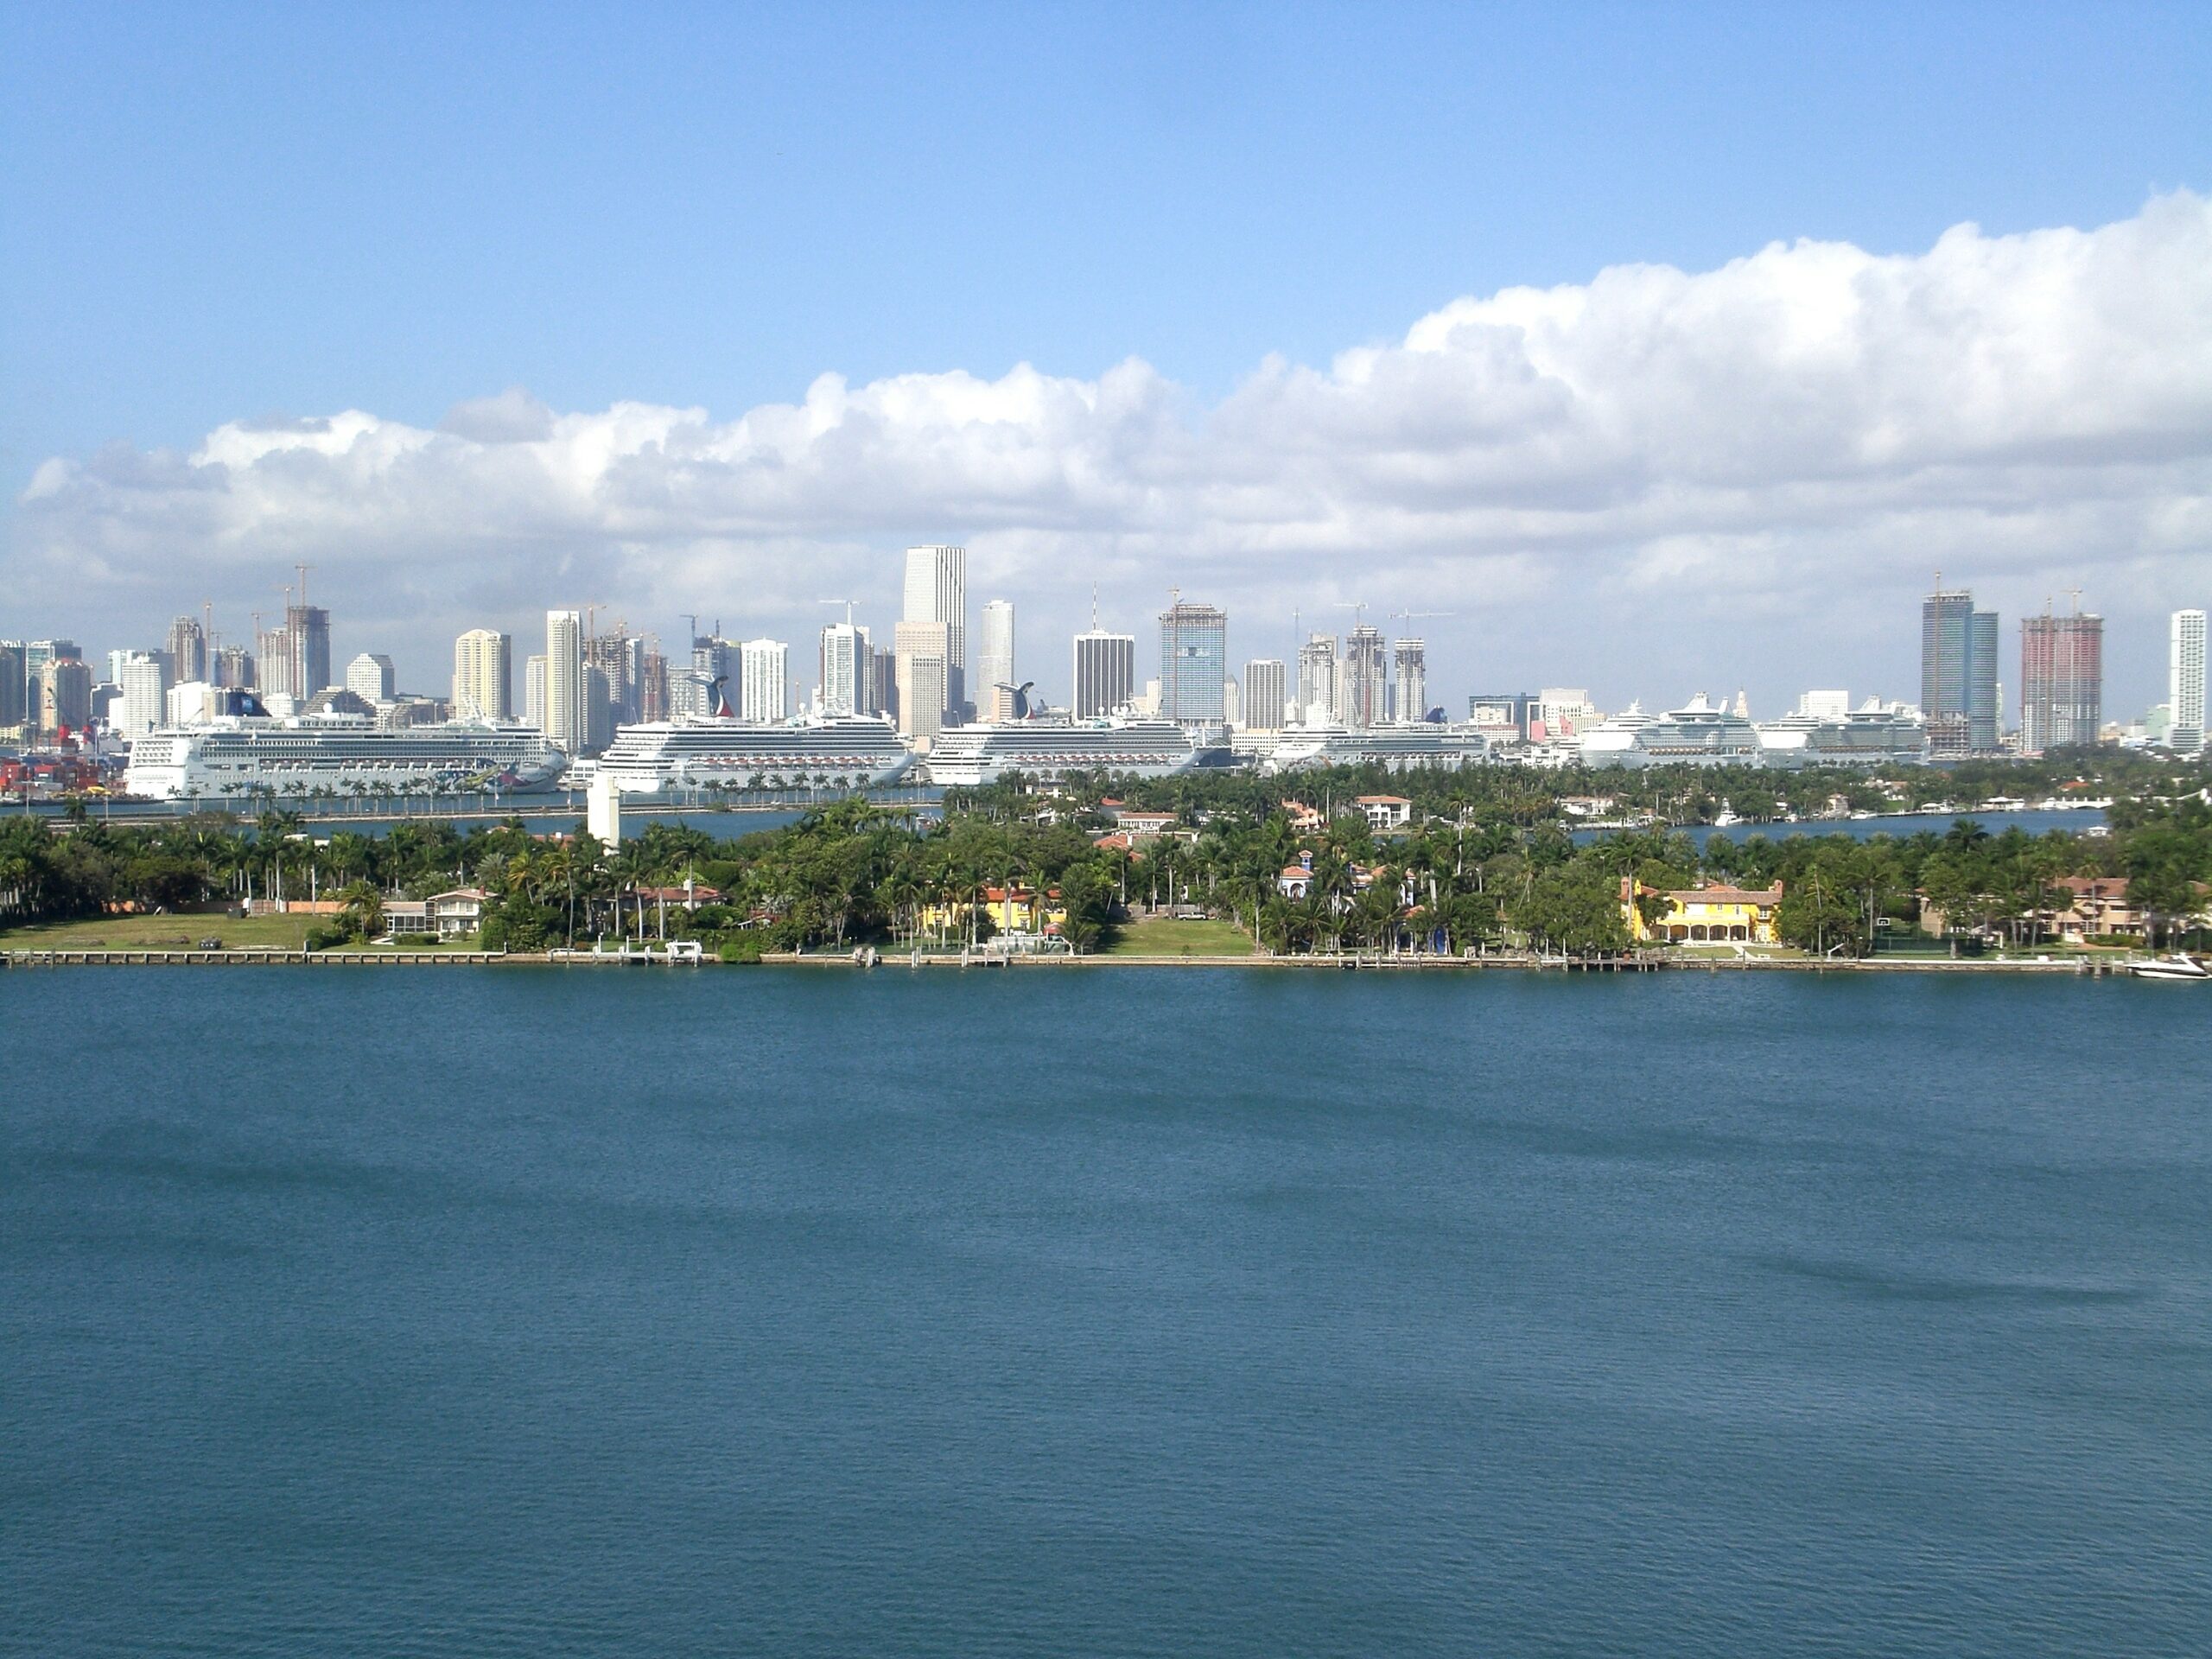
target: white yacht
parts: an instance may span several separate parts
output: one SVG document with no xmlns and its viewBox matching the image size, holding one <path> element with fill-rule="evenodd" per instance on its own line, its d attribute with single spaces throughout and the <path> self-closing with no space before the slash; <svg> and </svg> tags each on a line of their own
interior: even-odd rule
<svg viewBox="0 0 2212 1659">
<path fill-rule="evenodd" d="M 1084 721 L 1048 717 L 985 723 L 948 728 L 935 737 L 925 761 L 931 779 L 938 785 L 973 787 L 988 784 L 1012 772 L 1044 779 L 1090 772 L 1154 778 L 1184 772 L 1197 764 L 1200 752 L 1189 729 L 1169 719 L 1116 715 Z"/>
<path fill-rule="evenodd" d="M 866 715 L 829 715 L 816 719 L 770 722 L 719 717 L 690 717 L 620 727 L 596 765 L 596 774 L 613 777 L 623 793 L 660 793 L 695 788 L 748 789 L 804 787 L 826 781 L 830 787 L 855 788 L 887 785 L 906 774 L 914 760 L 887 718 Z"/>
<path fill-rule="evenodd" d="M 164 726 L 133 741 L 124 780 L 126 792 L 148 798 L 238 801 L 257 798 L 486 791 L 529 791 L 553 786 L 568 761 L 540 730 L 518 725 L 464 722 L 385 728 L 359 715 L 321 715 L 282 718 L 245 713 L 222 715 L 204 725 Z"/>
</svg>

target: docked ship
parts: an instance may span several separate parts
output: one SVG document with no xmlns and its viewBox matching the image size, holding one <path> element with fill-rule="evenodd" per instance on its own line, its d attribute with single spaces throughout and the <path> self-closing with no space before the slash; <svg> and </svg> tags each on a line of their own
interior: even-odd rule
<svg viewBox="0 0 2212 1659">
<path fill-rule="evenodd" d="M 887 785 L 902 778 L 914 760 L 888 721 L 879 716 L 831 715 L 817 719 L 770 722 L 719 717 L 691 717 L 620 727 L 596 766 L 597 776 L 612 777 L 621 792 L 656 794 L 699 788 L 753 789 L 804 786 L 827 779 L 830 785 L 847 789 Z"/>
<path fill-rule="evenodd" d="M 1170 719 L 1119 716 L 1083 720 L 1042 718 L 985 723 L 948 728 L 936 737 L 925 762 L 932 782 L 944 786 L 980 786 L 1014 772 L 1034 778 L 1057 778 L 1074 772 L 1100 772 L 1154 778 L 1185 772 L 1198 765 L 1200 753 L 1189 730 Z"/>
<path fill-rule="evenodd" d="M 164 726 L 133 741 L 124 784 L 127 793 L 149 798 L 233 801 L 319 795 L 388 795 L 475 791 L 523 792 L 551 787 L 567 766 L 567 758 L 542 732 L 524 726 L 465 722 L 385 728 L 359 715 L 328 715 L 274 718 L 261 715 L 232 715 L 200 725 Z"/>
<path fill-rule="evenodd" d="M 1926 720 L 1916 708 L 1870 697 L 1862 706 L 1837 717 L 1796 713 L 1756 728 L 1767 766 L 1789 769 L 1817 766 L 1886 766 L 1926 764 L 1930 751 Z"/>
<path fill-rule="evenodd" d="M 1285 729 L 1262 765 L 1269 772 L 1332 766 L 1379 766 L 1392 771 L 1429 769 L 1456 770 L 1484 763 L 1491 754 L 1490 738 L 1475 725 L 1436 722 L 1413 722 L 1360 728 L 1331 725 Z"/>
<path fill-rule="evenodd" d="M 1765 752 L 1750 720 L 1700 693 L 1681 707 L 1656 716 L 1644 715 L 1639 706 L 1579 734 L 1580 756 L 1585 765 L 1640 766 L 1670 764 L 1759 766 L 1765 763 Z"/>
</svg>

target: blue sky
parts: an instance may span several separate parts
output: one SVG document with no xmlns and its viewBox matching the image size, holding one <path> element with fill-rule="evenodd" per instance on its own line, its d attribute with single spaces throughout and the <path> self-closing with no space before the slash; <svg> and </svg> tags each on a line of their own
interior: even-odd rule
<svg viewBox="0 0 2212 1659">
<path fill-rule="evenodd" d="M 852 382 L 952 370 L 995 379 L 1019 363 L 1087 381 L 1137 356 L 1199 410 L 1217 405 L 1271 355 L 1324 368 L 1345 348 L 1399 340 L 1424 313 L 1515 284 L 1586 283 L 1605 267 L 1649 261 L 1697 273 L 1798 237 L 1914 254 L 1964 220 L 1993 236 L 2126 220 L 2162 192 L 2212 187 L 2212 9 L 2126 7 L 823 8 L 806 13 L 662 7 L 112 8 L 6 4 L 0 20 L 0 475 L 13 502 L 49 458 L 190 448 L 224 423 L 357 410 L 428 429 L 455 404 L 522 386 L 554 410 L 600 410 L 625 399 L 736 416 L 756 404 L 795 403 L 824 371 Z M 1632 692 L 1671 694 L 1675 665 L 1656 660 Z M 914 524 L 913 537 L 969 533 L 954 523 Z M 43 630 L 10 613 L 0 633 Z"/>
</svg>

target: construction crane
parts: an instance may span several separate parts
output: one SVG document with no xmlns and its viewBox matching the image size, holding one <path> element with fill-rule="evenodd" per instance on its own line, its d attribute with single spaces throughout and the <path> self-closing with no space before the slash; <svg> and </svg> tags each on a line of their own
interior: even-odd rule
<svg viewBox="0 0 2212 1659">
<path fill-rule="evenodd" d="M 820 599 L 816 601 L 818 605 L 840 606 L 845 607 L 845 626 L 853 626 L 853 610 L 858 601 L 848 598 L 831 598 L 828 599 Z"/>
<path fill-rule="evenodd" d="M 1344 608 L 1354 610 L 1355 615 L 1355 628 L 1364 626 L 1363 619 L 1365 611 L 1368 606 L 1366 601 L 1338 601 L 1333 603 L 1332 608 Z"/>
<path fill-rule="evenodd" d="M 1457 613 L 1447 612 L 1421 612 L 1408 610 L 1389 613 L 1390 620 L 1409 621 L 1414 620 L 1448 618 Z"/>
</svg>

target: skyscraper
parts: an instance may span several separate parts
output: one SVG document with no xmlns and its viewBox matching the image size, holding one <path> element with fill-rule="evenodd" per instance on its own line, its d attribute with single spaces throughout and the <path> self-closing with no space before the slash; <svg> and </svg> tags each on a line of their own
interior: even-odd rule
<svg viewBox="0 0 2212 1659">
<path fill-rule="evenodd" d="M 822 712 L 831 715 L 861 715 L 874 712 L 873 678 L 874 655 L 868 628 L 849 622 L 830 624 L 821 631 L 819 677 Z"/>
<path fill-rule="evenodd" d="M 1338 715 L 1338 681 L 1335 638 L 1330 634 L 1313 633 L 1300 649 L 1297 693 L 1297 715 L 1300 724 L 1313 723 L 1317 709 L 1322 721 L 1335 720 Z"/>
<path fill-rule="evenodd" d="M 763 638 L 744 642 L 741 648 L 741 696 L 738 705 L 741 718 L 749 721 L 782 721 L 789 717 L 788 646 L 783 642 Z"/>
<path fill-rule="evenodd" d="M 348 663 L 345 682 L 346 689 L 371 703 L 389 702 L 394 700 L 396 687 L 396 672 L 391 660 L 386 654 L 362 652 Z"/>
<path fill-rule="evenodd" d="M 287 607 L 286 630 L 296 667 L 294 695 L 303 700 L 332 684 L 328 612 L 321 607 L 301 604 Z"/>
<path fill-rule="evenodd" d="M 1073 637 L 1071 712 L 1076 718 L 1090 719 L 1106 715 L 1128 703 L 1135 691 L 1135 635 L 1103 632 L 1095 627 Z"/>
<path fill-rule="evenodd" d="M 180 615 L 171 622 L 166 646 L 175 683 L 206 680 L 208 677 L 207 641 L 200 620 L 188 615 Z"/>
<path fill-rule="evenodd" d="M 1015 660 L 1014 607 L 1009 601 L 995 600 L 987 602 L 982 609 L 976 702 L 992 719 L 1005 719 L 1012 716 L 1012 689 L 1017 686 Z"/>
<path fill-rule="evenodd" d="M 546 729 L 546 658 L 542 654 L 533 654 L 525 658 L 524 722 L 526 726 L 543 731 Z"/>
<path fill-rule="evenodd" d="M 2169 745 L 2179 753 L 2195 754 L 2202 749 L 2205 733 L 2206 655 L 2207 616 L 2202 609 L 2184 609 L 2172 613 L 2170 627 Z"/>
<path fill-rule="evenodd" d="M 900 621 L 894 629 L 899 725 L 900 734 L 919 740 L 925 748 L 943 728 L 950 673 L 948 625 L 938 621 Z"/>
<path fill-rule="evenodd" d="M 1361 623 L 1347 635 L 1341 682 L 1343 694 L 1339 700 L 1338 716 L 1345 725 L 1355 729 L 1366 729 L 1385 722 L 1387 690 L 1385 643 L 1382 632 L 1370 626 Z"/>
<path fill-rule="evenodd" d="M 1160 710 L 1167 718 L 1187 722 L 1218 722 L 1225 719 L 1226 615 L 1218 607 L 1178 600 L 1160 617 Z"/>
<path fill-rule="evenodd" d="M 912 623 L 942 623 L 947 628 L 945 709 L 956 722 L 968 716 L 969 698 L 966 677 L 968 658 L 965 624 L 965 549 L 953 545 L 929 544 L 906 549 L 901 620 Z"/>
<path fill-rule="evenodd" d="M 463 721 L 503 721 L 512 718 L 512 637 L 505 632 L 480 628 L 465 632 L 455 639 L 451 701 L 454 719 Z"/>
<path fill-rule="evenodd" d="M 1426 685 L 1425 641 L 1419 637 L 1408 637 L 1396 639 L 1394 649 L 1395 672 L 1394 713 L 1396 721 L 1406 723 L 1420 722 L 1427 719 L 1428 707 Z"/>
<path fill-rule="evenodd" d="M 2101 617 L 2077 613 L 2063 616 L 2048 614 L 2024 619 L 2022 625 L 2021 747 L 2033 755 L 2058 747 L 2094 744 L 2101 724 Z"/>
<path fill-rule="evenodd" d="M 1254 659 L 1245 664 L 1243 675 L 1242 724 L 1249 729 L 1276 730 L 1282 726 L 1286 703 L 1287 666 L 1280 659 Z"/>
<path fill-rule="evenodd" d="M 543 682 L 543 711 L 540 728 L 553 742 L 571 756 L 581 754 L 588 736 L 588 714 L 582 672 L 584 666 L 581 613 L 572 608 L 547 611 Z"/>
<path fill-rule="evenodd" d="M 167 695 L 172 683 L 167 652 L 129 652 L 117 666 L 115 679 L 119 693 L 119 702 L 111 709 L 111 722 L 123 738 L 133 742 L 155 730 L 165 720 Z"/>
<path fill-rule="evenodd" d="M 1998 619 L 1994 612 L 1975 611 L 1970 591 L 1936 589 L 1923 601 L 1922 709 L 1928 720 L 1931 751 L 1939 756 L 1995 752 L 1998 747 L 1997 666 Z"/>
<path fill-rule="evenodd" d="M 24 725 L 27 716 L 29 677 L 26 659 L 26 647 L 22 641 L 0 641 L 0 728 L 12 728 Z"/>
</svg>

